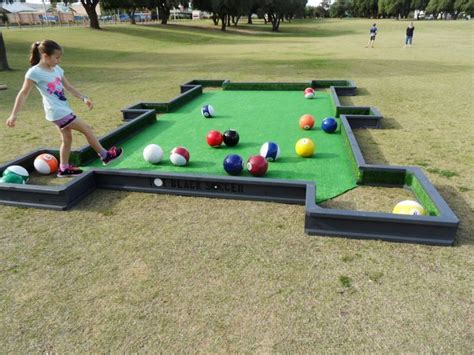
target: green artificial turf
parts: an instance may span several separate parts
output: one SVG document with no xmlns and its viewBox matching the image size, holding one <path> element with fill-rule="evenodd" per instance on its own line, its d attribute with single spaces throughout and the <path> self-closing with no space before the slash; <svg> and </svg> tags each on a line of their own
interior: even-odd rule
<svg viewBox="0 0 474 355">
<path fill-rule="evenodd" d="M 317 187 L 316 198 L 318 202 L 337 196 L 356 186 L 356 178 L 352 169 L 349 150 L 339 129 L 335 133 L 329 134 L 319 129 L 324 118 L 334 115 L 330 95 L 324 92 L 317 92 L 316 98 L 312 100 L 305 99 L 301 91 L 212 91 L 204 93 L 172 113 L 159 115 L 156 123 L 121 144 L 125 153 L 124 158 L 110 164 L 106 168 L 133 169 L 169 172 L 214 175 L 227 175 L 223 168 L 222 163 L 227 154 L 240 154 L 245 161 L 251 156 L 259 154 L 261 145 L 267 141 L 273 141 L 279 144 L 282 156 L 275 162 L 270 162 L 268 171 L 264 178 L 316 181 Z M 241 137 L 239 144 L 233 147 L 212 148 L 206 144 L 206 135 L 211 129 L 223 132 L 228 129 L 236 129 Z M 152 143 L 160 145 L 165 152 L 163 162 L 154 166 L 143 159 L 143 148 Z M 299 139 L 305 137 L 311 138 L 316 143 L 316 154 L 310 158 L 298 157 L 294 149 L 295 144 Z M 191 158 L 189 164 L 185 167 L 173 166 L 169 159 L 170 151 L 177 146 L 184 146 L 189 150 Z M 316 120 L 315 127 L 309 131 L 302 130 L 298 123 L 300 116 L 306 113 L 312 114 Z M 200 115 L 201 106 L 206 103 L 211 104 L 216 110 L 216 116 L 207 120 Z M 94 167 L 103 167 L 97 159 L 89 166 Z M 252 177 L 245 170 L 241 176 Z"/>
</svg>

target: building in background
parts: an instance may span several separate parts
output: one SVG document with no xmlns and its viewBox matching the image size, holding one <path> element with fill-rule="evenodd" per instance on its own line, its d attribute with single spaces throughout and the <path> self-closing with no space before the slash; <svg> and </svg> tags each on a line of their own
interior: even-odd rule
<svg viewBox="0 0 474 355">
<path fill-rule="evenodd" d="M 0 12 L 6 13 L 6 18 L 9 24 L 24 25 L 46 24 L 45 23 L 53 24 L 57 23 L 61 24 L 65 24 L 73 22 L 80 22 L 88 19 L 87 13 L 81 3 L 77 2 L 69 5 L 60 2 L 53 6 L 47 1 L 25 2 L 16 1 L 10 4 L 4 3 L 0 3 Z M 97 7 L 97 13 L 100 17 L 100 7 Z M 0 16 L 0 24 L 2 20 L 5 16 Z"/>
</svg>

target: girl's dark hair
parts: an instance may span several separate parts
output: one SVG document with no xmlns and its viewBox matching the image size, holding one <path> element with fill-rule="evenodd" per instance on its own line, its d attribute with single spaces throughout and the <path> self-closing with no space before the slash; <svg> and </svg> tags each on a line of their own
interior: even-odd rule
<svg viewBox="0 0 474 355">
<path fill-rule="evenodd" d="M 33 66 L 39 63 L 41 58 L 41 54 L 46 54 L 50 56 L 53 55 L 56 50 L 62 51 L 61 46 L 55 42 L 51 40 L 45 40 L 41 41 L 38 41 L 32 44 L 30 53 L 29 62 L 31 66 Z"/>
</svg>

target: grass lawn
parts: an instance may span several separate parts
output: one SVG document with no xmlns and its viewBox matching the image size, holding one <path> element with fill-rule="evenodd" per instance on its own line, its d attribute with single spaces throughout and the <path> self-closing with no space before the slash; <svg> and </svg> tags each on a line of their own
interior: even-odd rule
<svg viewBox="0 0 474 355">
<path fill-rule="evenodd" d="M 14 71 L 0 73 L 0 84 L 8 84 L 8 90 L 0 91 L 0 119 L 7 119 L 27 67 L 28 49 L 33 41 L 51 37 L 65 47 L 62 65 L 70 82 L 94 100 L 96 108 L 88 113 L 79 100 L 71 99 L 72 107 L 102 135 L 121 124 L 121 109 L 130 103 L 168 100 L 178 94 L 179 85 L 191 79 L 229 79 L 235 81 L 299 81 L 313 79 L 353 79 L 359 88 L 359 96 L 343 99 L 346 104 L 375 106 L 385 117 L 382 130 L 359 130 L 356 135 L 369 163 L 421 166 L 461 221 L 456 246 L 450 248 L 333 238 L 309 237 L 303 233 L 304 206 L 192 198 L 97 190 L 68 213 L 0 206 L 0 349 L 4 352 L 136 352 L 140 351 L 265 352 L 471 352 L 473 347 L 473 262 L 474 140 L 473 23 L 469 21 L 417 21 L 413 48 L 402 49 L 407 21 L 377 20 L 379 31 L 374 49 L 365 49 L 372 20 L 331 20 L 284 23 L 280 33 L 272 33 L 263 24 L 243 25 L 223 33 L 208 22 L 160 26 L 111 25 L 98 32 L 80 27 L 3 30 L 9 61 Z M 0 161 L 4 162 L 38 147 L 59 147 L 59 136 L 44 118 L 40 97 L 35 90 L 21 114 L 16 129 L 0 128 Z M 408 192 L 399 189 L 358 188 L 328 203 L 332 207 L 371 210 L 389 208 Z M 86 143 L 82 137 L 75 136 L 74 148 Z"/>
</svg>

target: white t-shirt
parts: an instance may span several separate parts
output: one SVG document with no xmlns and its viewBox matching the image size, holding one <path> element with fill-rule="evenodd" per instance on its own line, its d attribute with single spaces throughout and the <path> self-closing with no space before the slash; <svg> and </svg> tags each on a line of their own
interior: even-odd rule
<svg viewBox="0 0 474 355">
<path fill-rule="evenodd" d="M 64 87 L 62 81 L 64 74 L 63 69 L 57 65 L 51 71 L 41 68 L 38 64 L 29 69 L 25 75 L 25 78 L 32 80 L 42 97 L 44 109 L 46 114 L 46 119 L 49 121 L 56 121 L 72 113 L 73 112 L 65 96 Z"/>
</svg>

